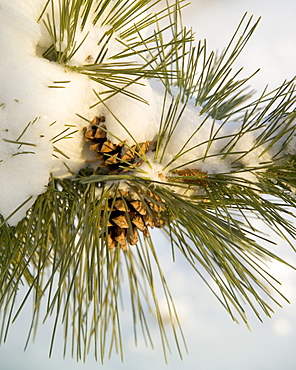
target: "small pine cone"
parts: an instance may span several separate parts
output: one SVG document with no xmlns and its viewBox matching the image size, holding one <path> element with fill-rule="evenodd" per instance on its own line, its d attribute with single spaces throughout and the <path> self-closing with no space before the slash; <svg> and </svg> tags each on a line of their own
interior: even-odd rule
<svg viewBox="0 0 296 370">
<path fill-rule="evenodd" d="M 120 173 L 129 171 L 143 163 L 143 156 L 149 149 L 150 141 L 148 141 L 134 145 L 126 150 L 124 142 L 114 144 L 111 140 L 107 139 L 107 130 L 106 125 L 101 123 L 105 121 L 105 117 L 95 117 L 92 122 L 91 126 L 83 129 L 85 141 L 90 144 L 89 149 L 97 154 L 96 158 L 98 162 L 98 167 L 108 169 L 110 174 Z"/>
<path fill-rule="evenodd" d="M 109 220 L 103 224 L 107 229 L 107 243 L 111 249 L 119 246 L 125 250 L 128 244 L 133 245 L 137 244 L 140 230 L 147 237 L 149 237 L 149 228 L 159 227 L 163 227 L 164 223 L 160 218 L 160 214 L 164 209 L 164 204 L 161 198 L 149 190 L 143 191 L 139 189 L 128 192 L 120 191 L 120 196 L 116 196 L 116 199 L 110 197 L 107 201 L 108 216 Z M 150 147 L 150 141 L 143 142 L 129 147 L 123 142 L 115 144 L 107 138 L 107 124 L 104 117 L 95 117 L 90 127 L 84 129 L 85 142 L 89 145 L 90 150 L 96 154 L 97 165 L 98 173 L 109 174 L 118 174 L 133 170 L 136 166 L 140 166 L 143 162 L 143 157 Z M 106 216 L 102 210 L 102 218 Z"/>
<path fill-rule="evenodd" d="M 114 200 L 111 196 L 108 200 L 108 205 L 109 221 L 107 224 L 108 243 L 111 249 L 119 245 L 124 251 L 127 247 L 127 244 L 132 245 L 138 244 L 139 236 L 139 232 L 142 232 L 146 237 L 150 237 L 149 228 L 159 227 L 163 227 L 164 223 L 159 217 L 159 209 L 161 212 L 164 208 L 161 202 L 161 199 L 151 192 L 148 199 L 145 199 L 148 192 L 137 194 L 134 192 L 128 192 L 120 191 L 120 195 Z M 155 209 L 155 204 L 152 202 L 148 202 L 152 199 L 156 199 L 159 203 L 156 213 Z M 133 199 L 136 197 L 140 197 L 140 199 Z"/>
</svg>

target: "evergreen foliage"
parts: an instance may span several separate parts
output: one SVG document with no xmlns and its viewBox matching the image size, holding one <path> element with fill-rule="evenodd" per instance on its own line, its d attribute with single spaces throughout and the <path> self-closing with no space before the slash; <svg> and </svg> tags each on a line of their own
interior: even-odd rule
<svg viewBox="0 0 296 370">
<path fill-rule="evenodd" d="M 149 329 L 148 306 L 157 319 L 165 357 L 170 348 L 154 282 L 160 279 L 170 315 L 171 327 L 181 356 L 184 339 L 177 313 L 158 259 L 153 231 L 141 234 L 136 245 L 128 245 L 123 252 L 119 245 L 111 250 L 107 226 L 112 219 L 115 200 L 119 200 L 125 205 L 131 201 L 125 193 L 136 194 L 146 214 L 153 219 L 153 226 L 161 227 L 168 237 L 173 258 L 176 253 L 182 254 L 189 264 L 211 288 L 210 281 L 214 281 L 218 289 L 213 292 L 234 320 L 246 321 L 245 305 L 249 306 L 260 319 L 262 315 L 271 316 L 274 303 L 279 304 L 275 294 L 281 296 L 277 280 L 269 274 L 262 261 L 273 259 L 288 264 L 268 249 L 268 239 L 255 228 L 249 216 L 262 220 L 294 248 L 296 229 L 292 222 L 294 218 L 296 178 L 295 155 L 286 148 L 295 135 L 295 81 L 287 81 L 272 92 L 264 91 L 258 100 L 250 100 L 252 93 L 246 88 L 250 78 L 239 78 L 239 72 L 233 72 L 233 64 L 253 33 L 259 22 L 245 14 L 227 48 L 220 54 L 208 52 L 206 42 L 195 42 L 192 31 L 182 25 L 181 8 L 187 5 L 183 0 L 167 1 L 163 10 L 154 11 L 154 7 L 161 1 L 141 0 L 128 2 L 120 0 L 59 0 L 59 19 L 55 19 L 51 10 L 58 3 L 48 0 L 39 20 L 45 24 L 53 45 L 43 52 L 44 57 L 85 75 L 106 88 L 104 95 L 97 93 L 98 104 L 104 104 L 113 94 L 126 94 L 142 102 L 142 97 L 131 93 L 126 87 L 138 83 L 141 78 L 155 78 L 161 80 L 166 89 L 163 104 L 163 114 L 155 147 L 153 162 L 140 149 L 140 143 L 135 142 L 135 148 L 129 148 L 148 166 L 162 162 L 166 149 L 190 98 L 203 108 L 201 113 L 222 121 L 221 130 L 229 121 L 240 117 L 243 123 L 238 131 L 223 137 L 213 134 L 202 157 L 180 165 L 178 160 L 193 148 L 184 147 L 168 162 L 169 176 L 162 181 L 151 180 L 139 166 L 132 166 L 124 173 L 128 161 L 120 161 L 117 173 L 104 173 L 99 170 L 85 169 L 67 179 L 50 178 L 46 192 L 40 195 L 23 220 L 13 227 L 2 217 L 0 227 L 0 298 L 2 327 L 0 335 L 2 341 L 6 340 L 10 324 L 16 319 L 30 298 L 34 302 L 30 338 L 34 333 L 41 315 L 55 317 L 50 352 L 52 352 L 56 329 L 61 322 L 64 326 L 66 354 L 67 342 L 71 341 L 71 355 L 84 360 L 90 348 L 94 347 L 96 359 L 102 360 L 114 350 L 123 354 L 119 308 L 122 276 L 126 275 L 130 291 L 131 311 L 136 342 L 139 326 L 148 344 L 153 342 Z M 109 25 L 100 41 L 101 49 L 94 63 L 81 66 L 72 66 L 67 63 L 81 46 L 76 41 L 76 32 L 84 27 L 89 18 L 95 25 Z M 198 170 L 201 163 L 210 156 L 209 148 L 223 138 L 227 143 L 224 148 L 215 154 L 216 161 L 231 161 L 231 172 L 212 174 L 186 170 L 192 163 Z M 259 157 L 272 148 L 277 148 L 272 160 L 253 167 L 245 165 L 243 159 L 259 150 Z M 259 132 L 255 146 L 246 149 L 237 155 L 235 145 L 250 132 Z M 108 44 L 115 32 L 122 47 L 121 52 L 106 59 Z M 127 207 L 123 214 L 130 230 L 134 229 L 132 217 Z M 16 299 L 21 285 L 27 286 L 27 293 L 21 303 Z M 46 313 L 40 311 L 42 301 L 46 299 Z M 282 137 L 286 137 L 285 145 L 280 144 Z M 195 136 L 202 129 L 197 126 Z M 59 139 L 66 137 L 64 132 Z"/>
</svg>

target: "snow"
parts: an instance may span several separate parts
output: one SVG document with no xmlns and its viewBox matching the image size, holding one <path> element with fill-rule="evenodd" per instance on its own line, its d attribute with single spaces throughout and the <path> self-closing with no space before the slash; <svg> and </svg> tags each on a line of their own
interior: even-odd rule
<svg viewBox="0 0 296 370">
<path fill-rule="evenodd" d="M 83 75 L 71 72 L 63 67 L 36 56 L 35 51 L 40 35 L 38 24 L 25 11 L 25 7 L 17 8 L 1 2 L 0 17 L 1 30 L 0 47 L 5 53 L 0 62 L 1 87 L 0 100 L 1 108 L 0 112 L 1 122 L 0 137 L 1 141 L 0 164 L 1 173 L 0 186 L 1 195 L 0 206 L 1 214 L 6 218 L 28 198 L 32 196 L 32 200 L 9 221 L 12 225 L 24 216 L 25 212 L 39 194 L 45 190 L 51 171 L 54 175 L 61 176 L 66 175 L 68 171 L 64 163 L 73 171 L 77 171 L 84 162 L 81 157 L 83 147 L 80 135 L 70 135 L 75 130 L 81 130 L 83 125 L 76 112 L 90 119 L 94 113 L 89 111 L 89 104 L 95 101 L 91 86 L 91 81 Z M 59 134 L 68 129 L 63 135 L 67 133 L 72 137 L 70 147 L 67 139 L 59 140 Z M 15 141 L 28 143 L 19 146 Z M 68 81 L 62 83 L 58 81 Z"/>
<path fill-rule="evenodd" d="M 0 184 L 0 213 L 5 219 L 30 197 L 30 201 L 9 219 L 9 224 L 14 225 L 23 217 L 38 195 L 45 191 L 51 173 L 57 177 L 70 176 L 68 169 L 76 173 L 84 165 L 82 128 L 88 124 L 82 117 L 90 121 L 97 115 L 105 114 L 110 124 L 109 130 L 112 137 L 116 136 L 130 144 L 135 140 L 146 141 L 148 137 L 156 135 L 156 122 L 153 111 L 148 104 L 135 102 L 132 98 L 122 95 L 109 99 L 107 103 L 90 109 L 98 100 L 93 90 L 100 94 L 103 87 L 85 75 L 75 72 L 63 66 L 40 57 L 41 51 L 48 47 L 50 41 L 46 35 L 44 25 L 36 23 L 45 1 L 29 1 L 25 2 L 18 0 L 8 2 L 0 0 L 0 22 L 1 26 L 0 45 L 3 54 L 0 63 L 0 142 L 0 169 L 1 173 Z M 86 58 L 93 60 L 98 51 L 97 43 L 105 29 L 96 26 L 90 33 L 90 24 L 87 24 L 83 32 L 76 37 L 78 42 L 89 32 L 87 40 L 73 58 L 69 64 L 78 66 L 84 64 Z M 140 82 L 136 86 L 129 89 L 150 101 L 154 98 L 149 84 Z M 142 127 L 149 124 L 152 129 L 145 132 Z M 20 145 L 14 141 L 30 143 Z M 133 133 L 129 126 L 137 128 Z M 114 46 L 114 54 L 119 50 Z M 141 124 L 137 123 L 141 117 Z M 127 130 L 122 125 L 123 121 Z"/>
<path fill-rule="evenodd" d="M 123 94 L 120 96 L 116 95 L 106 101 L 106 107 L 103 108 L 102 112 L 106 119 L 107 130 L 111 133 L 108 133 L 107 138 L 116 144 L 121 141 L 125 141 L 127 145 L 131 146 L 138 142 L 144 142 L 153 140 L 156 136 L 158 131 L 158 124 L 159 120 L 156 107 L 155 93 L 152 89 L 148 81 L 141 80 L 140 84 L 134 84 L 128 87 L 127 91 L 144 100 L 144 102 L 140 102 L 135 98 Z"/>
<path fill-rule="evenodd" d="M 163 109 L 164 87 L 158 82 L 141 79 L 124 90 L 141 98 L 144 102 L 122 93 L 117 94 L 107 99 L 106 87 L 73 69 L 45 59 L 41 54 L 51 45 L 44 22 L 37 22 L 46 0 L 10 1 L 0 0 L 0 46 L 2 53 L 0 64 L 0 195 L 0 213 L 5 218 L 9 217 L 22 203 L 27 202 L 8 221 L 12 226 L 22 219 L 39 194 L 45 191 L 51 174 L 56 177 L 66 177 L 79 170 L 86 165 L 83 134 L 83 129 L 96 116 L 104 115 L 109 139 L 115 143 L 123 141 L 130 147 L 136 142 L 152 141 L 157 137 Z M 222 161 L 220 153 L 234 133 L 240 130 L 240 124 L 236 122 L 223 123 L 201 113 L 199 108 L 192 99 L 181 116 L 175 119 L 175 127 L 171 126 L 171 136 L 167 136 L 160 151 L 165 148 L 165 155 L 154 163 L 154 153 L 146 153 L 151 163 L 142 168 L 151 179 L 159 178 L 163 179 L 169 171 L 177 167 L 196 168 L 203 172 L 212 173 L 229 173 L 232 168 L 232 162 L 237 159 L 246 166 L 256 166 L 261 161 L 269 161 L 272 155 L 268 153 L 259 159 L 262 148 L 257 148 L 241 158 L 241 154 L 252 147 L 260 131 L 246 134 L 237 142 L 233 150 L 238 153 Z M 94 27 L 91 18 L 86 23 L 84 29 L 78 32 L 75 39 L 77 45 L 84 41 L 79 49 L 69 61 L 67 65 L 77 67 L 95 61 L 100 49 L 98 43 L 108 28 L 97 23 Z M 109 44 L 108 57 L 117 54 L 122 47 L 115 34 Z M 173 98 L 168 97 L 164 111 L 166 117 Z M 58 19 L 58 1 L 54 1 L 55 7 L 55 18 Z M 62 51 L 65 46 L 65 38 L 57 45 Z M 183 108 L 181 103 L 178 112 Z"/>
<path fill-rule="evenodd" d="M 232 149 L 232 154 L 229 154 L 224 158 L 225 149 L 236 135 L 242 131 L 241 123 L 232 121 L 223 122 L 215 119 L 205 114 L 201 114 L 201 108 L 195 105 L 195 100 L 190 98 L 182 115 L 178 116 L 184 107 L 182 103 L 179 104 L 175 119 L 171 129 L 171 136 L 167 135 L 168 140 L 163 143 L 161 147 L 160 152 L 165 148 L 165 152 L 163 158 L 160 154 L 158 160 L 161 162 L 153 164 L 152 169 L 149 164 L 143 167 L 146 177 L 148 173 L 149 178 L 160 180 L 169 175 L 170 171 L 182 167 L 190 169 L 197 169 L 202 172 L 211 174 L 224 173 L 228 174 L 236 167 L 240 165 L 244 165 L 248 167 L 256 167 L 260 165 L 260 162 L 270 162 L 274 153 L 268 152 L 262 155 L 265 145 L 254 147 L 256 139 L 263 131 L 264 127 L 243 134 L 235 143 Z M 157 109 L 159 116 L 158 120 L 161 120 L 160 113 L 162 110 L 162 102 L 164 93 L 164 89 L 162 85 L 153 80 L 152 85 L 157 97 L 158 104 Z M 166 100 L 164 118 L 169 114 L 169 108 L 173 98 L 170 95 Z M 239 175 L 251 181 L 255 181 L 255 175 L 248 172 Z M 173 96 L 178 96 L 178 90 L 173 88 Z M 154 160 L 149 156 L 150 162 Z"/>
</svg>

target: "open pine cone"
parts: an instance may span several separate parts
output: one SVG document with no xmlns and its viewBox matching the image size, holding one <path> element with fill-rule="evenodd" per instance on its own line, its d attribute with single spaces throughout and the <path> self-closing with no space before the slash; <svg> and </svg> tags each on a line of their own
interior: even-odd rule
<svg viewBox="0 0 296 370">
<path fill-rule="evenodd" d="M 86 142 L 90 143 L 90 150 L 97 154 L 96 159 L 98 162 L 98 167 L 106 169 L 105 173 L 112 174 L 117 174 L 129 171 L 142 164 L 143 162 L 142 156 L 148 151 L 150 145 L 150 141 L 148 141 L 129 147 L 122 142 L 115 144 L 107 139 L 105 121 L 105 116 L 97 117 L 92 121 L 92 125 L 88 128 L 84 128 L 84 135 Z"/>
<path fill-rule="evenodd" d="M 164 223 L 161 217 L 161 212 L 164 208 L 164 204 L 159 197 L 158 197 L 150 191 L 147 191 L 147 193 L 138 195 L 134 192 L 128 192 L 121 190 L 119 190 L 116 197 L 108 199 L 108 207 L 109 217 L 107 225 L 108 231 L 108 245 L 111 249 L 119 245 L 124 251 L 127 247 L 127 244 L 134 245 L 138 242 L 139 236 L 138 232 L 141 231 L 145 236 L 149 236 L 148 227 L 152 228 L 157 227 L 162 227 Z"/>
</svg>

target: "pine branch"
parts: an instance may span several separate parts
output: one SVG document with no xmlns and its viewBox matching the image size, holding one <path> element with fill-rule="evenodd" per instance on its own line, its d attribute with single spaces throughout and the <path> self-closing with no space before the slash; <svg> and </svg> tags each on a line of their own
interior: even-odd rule
<svg viewBox="0 0 296 370">
<path fill-rule="evenodd" d="M 123 357 L 122 331 L 119 310 L 123 276 L 127 278 L 135 342 L 140 330 L 148 345 L 154 346 L 146 306 L 157 320 L 165 358 L 171 349 L 155 285 L 158 280 L 167 304 L 172 331 L 180 357 L 186 346 L 177 312 L 158 258 L 152 228 L 162 229 L 169 237 L 173 257 L 178 252 L 206 283 L 235 321 L 237 315 L 247 324 L 245 305 L 249 306 L 261 321 L 262 314 L 270 316 L 282 296 L 276 278 L 270 275 L 264 263 L 271 259 L 290 265 L 268 249 L 270 241 L 252 224 L 251 217 L 261 220 L 294 248 L 296 229 L 288 217 L 294 221 L 295 195 L 295 80 L 287 81 L 272 92 L 264 91 L 258 100 L 246 102 L 252 95 L 246 86 L 252 76 L 241 79 L 232 67 L 259 23 L 245 14 L 228 46 L 220 56 L 208 51 L 206 42 L 195 43 L 192 31 L 183 27 L 181 10 L 187 4 L 183 1 L 166 2 L 165 10 L 152 12 L 158 1 L 87 0 L 63 1 L 48 0 L 38 20 L 46 29 L 51 42 L 42 55 L 68 72 L 76 73 L 91 81 L 95 100 L 90 107 L 94 117 L 90 119 L 77 112 L 81 128 L 66 122 L 64 129 L 50 136 L 54 156 L 63 157 L 69 178 L 50 177 L 45 192 L 39 195 L 22 220 L 15 225 L 10 225 L 11 218 L 23 207 L 31 203 L 33 197 L 27 198 L 9 217 L 0 219 L 0 304 L 2 312 L 1 342 L 6 340 L 10 325 L 20 314 L 24 306 L 32 299 L 34 308 L 28 340 L 34 336 L 41 315 L 45 320 L 54 317 L 50 354 L 53 350 L 57 327 L 63 323 L 65 336 L 65 354 L 70 340 L 72 357 L 85 360 L 93 344 L 96 360 L 103 360 L 115 350 Z M 110 101 L 122 96 L 142 106 L 150 105 L 140 88 L 148 85 L 148 79 L 159 80 L 163 95 L 158 92 L 159 124 L 157 134 L 147 140 L 138 141 L 134 129 L 109 108 Z M 58 145 L 70 141 L 78 133 L 83 144 L 83 164 L 78 172 L 71 171 L 65 160 L 70 158 Z M 79 54 L 94 27 L 101 31 L 95 56 L 80 63 Z M 3 143 L 19 147 L 36 145 L 27 140 L 28 133 L 35 121 L 30 121 L 16 138 L 3 138 Z M 70 81 L 65 79 L 48 86 L 52 91 L 66 89 Z M 18 290 L 21 285 L 28 287 L 23 302 L 17 302 Z M 123 132 L 123 137 L 107 125 L 113 120 Z M 47 299 L 45 313 L 41 312 L 41 303 Z M 211 287 L 210 281 L 216 282 L 217 291 Z M 151 27 L 155 27 L 150 35 L 145 34 Z"/>
</svg>

